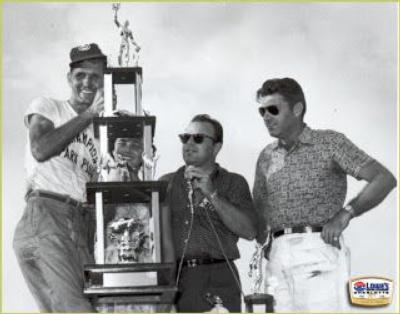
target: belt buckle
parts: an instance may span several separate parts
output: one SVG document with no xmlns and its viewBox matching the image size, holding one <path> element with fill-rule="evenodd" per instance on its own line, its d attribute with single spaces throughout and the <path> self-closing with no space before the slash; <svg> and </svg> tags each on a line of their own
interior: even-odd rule
<svg viewBox="0 0 400 314">
<path fill-rule="evenodd" d="M 191 260 L 187 260 L 187 265 L 189 268 L 193 268 L 197 266 L 197 260 L 195 259 L 189 259 Z"/>
</svg>

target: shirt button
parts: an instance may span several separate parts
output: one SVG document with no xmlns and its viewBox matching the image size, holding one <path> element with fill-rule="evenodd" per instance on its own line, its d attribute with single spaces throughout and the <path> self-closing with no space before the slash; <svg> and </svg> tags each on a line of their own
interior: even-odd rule
<svg viewBox="0 0 400 314">
<path fill-rule="evenodd" d="M 185 220 L 185 224 L 188 225 L 189 223 L 189 221 L 187 220 Z"/>
</svg>

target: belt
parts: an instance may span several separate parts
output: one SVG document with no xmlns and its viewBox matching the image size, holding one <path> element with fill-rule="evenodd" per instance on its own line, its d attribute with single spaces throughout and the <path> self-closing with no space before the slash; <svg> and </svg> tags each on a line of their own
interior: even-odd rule
<svg viewBox="0 0 400 314">
<path fill-rule="evenodd" d="M 300 227 L 296 227 L 286 228 L 273 232 L 273 237 L 276 238 L 280 236 L 285 234 L 300 233 L 304 233 L 321 232 L 323 229 L 323 227 L 319 226 L 304 226 Z"/>
<path fill-rule="evenodd" d="M 28 198 L 36 196 L 41 197 L 52 199 L 63 203 L 71 205 L 75 207 L 82 207 L 83 203 L 76 200 L 67 195 L 58 194 L 53 192 L 46 191 L 40 190 L 29 190 L 27 193 L 25 198 L 28 199 Z"/>
<path fill-rule="evenodd" d="M 183 263 L 183 267 L 186 267 L 193 268 L 200 265 L 204 265 L 221 263 L 225 263 L 227 261 L 224 259 L 218 259 L 210 258 L 206 259 L 200 258 L 194 258 L 190 259 L 184 259 Z"/>
</svg>

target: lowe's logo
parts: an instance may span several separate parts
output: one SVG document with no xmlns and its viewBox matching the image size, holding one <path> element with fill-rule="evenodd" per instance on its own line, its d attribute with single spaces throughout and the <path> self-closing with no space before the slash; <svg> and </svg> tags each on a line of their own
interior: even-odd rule
<svg viewBox="0 0 400 314">
<path fill-rule="evenodd" d="M 392 280 L 382 277 L 375 276 L 377 277 L 360 277 L 354 278 L 349 281 L 349 290 L 352 303 L 356 305 L 369 306 L 381 306 L 386 305 L 391 303 L 393 294 L 394 285 Z"/>
<path fill-rule="evenodd" d="M 388 293 L 390 287 L 389 283 L 371 282 L 364 283 L 363 281 L 357 281 L 354 285 L 353 287 L 355 291 L 355 293 L 362 293 L 377 292 L 379 291 Z"/>
</svg>

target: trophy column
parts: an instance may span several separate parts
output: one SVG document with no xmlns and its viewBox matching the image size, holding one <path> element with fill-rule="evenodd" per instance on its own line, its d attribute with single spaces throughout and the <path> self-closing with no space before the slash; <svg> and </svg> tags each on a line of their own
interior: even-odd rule
<svg viewBox="0 0 400 314">
<path fill-rule="evenodd" d="M 99 138 L 102 157 L 100 172 L 101 182 L 87 183 L 87 194 L 88 204 L 96 208 L 96 223 L 95 264 L 85 265 L 84 274 L 85 279 L 84 292 L 92 301 L 98 312 L 168 312 L 173 305 L 177 289 L 174 282 L 174 263 L 164 263 L 162 252 L 162 221 L 160 213 L 161 208 L 160 203 L 165 199 L 167 183 L 153 180 L 155 159 L 153 152 L 153 142 L 156 118 L 152 116 L 144 116 L 141 103 L 142 67 L 126 67 L 124 68 L 107 68 L 104 77 L 105 110 L 104 116 L 94 119 L 95 136 Z M 110 178 L 110 163 L 104 162 L 111 153 L 116 140 L 129 138 L 141 143 L 143 152 L 142 181 L 120 182 Z M 134 84 L 134 116 L 113 116 L 113 91 L 116 84 Z"/>
</svg>

